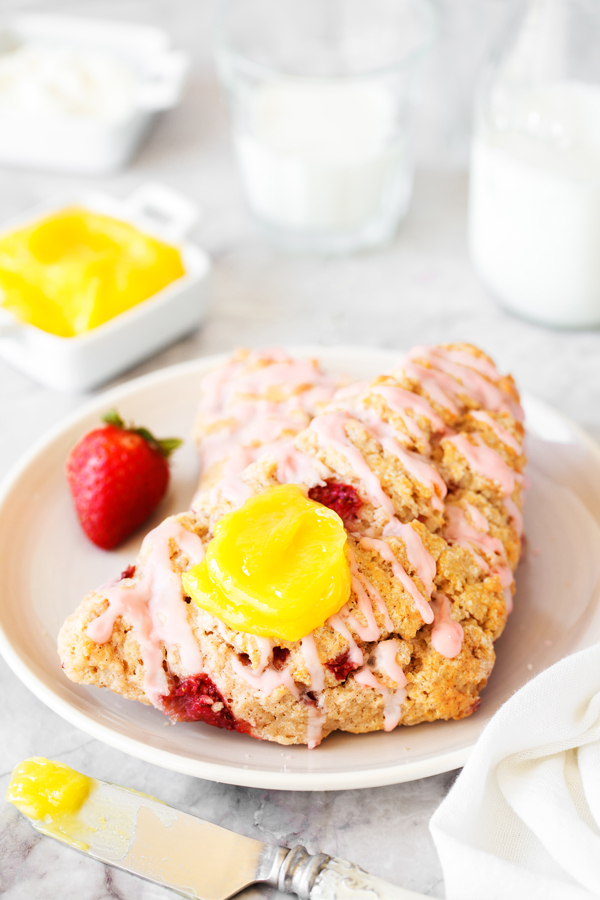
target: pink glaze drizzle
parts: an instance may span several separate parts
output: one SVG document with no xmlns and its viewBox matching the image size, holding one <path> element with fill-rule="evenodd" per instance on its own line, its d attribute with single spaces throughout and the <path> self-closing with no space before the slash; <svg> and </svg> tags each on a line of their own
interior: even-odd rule
<svg viewBox="0 0 600 900">
<path fill-rule="evenodd" d="M 416 419 L 407 414 L 408 405 L 406 404 L 401 408 L 398 404 L 393 408 L 389 402 L 388 404 L 400 418 L 407 432 L 409 437 L 422 444 L 424 453 L 429 454 L 431 450 L 431 445 L 426 435 Z M 410 398 L 419 396 L 408 392 L 405 392 Z M 374 388 L 372 392 L 382 394 L 382 391 Z M 401 391 L 400 388 L 391 387 L 390 390 L 395 391 Z"/>
<path fill-rule="evenodd" d="M 394 631 L 394 626 L 390 616 L 388 608 L 383 598 L 378 590 L 364 574 L 365 573 L 360 573 L 360 577 L 371 599 L 376 603 L 383 618 L 385 628 L 389 631 Z"/>
<path fill-rule="evenodd" d="M 269 638 L 253 635 L 253 637 L 259 651 L 260 657 L 258 667 L 254 670 L 256 674 L 261 674 L 272 661 L 274 641 Z"/>
<path fill-rule="evenodd" d="M 444 507 L 443 500 L 447 493 L 447 486 L 435 468 L 424 461 L 422 457 L 418 454 L 400 447 L 397 443 L 384 438 L 383 447 L 398 458 L 405 469 L 413 478 L 431 491 L 431 508 L 441 511 Z"/>
<path fill-rule="evenodd" d="M 398 413 L 409 435 L 417 442 L 421 442 L 424 454 L 429 454 L 431 451 L 431 445 L 423 430 L 414 418 L 404 413 Z"/>
<path fill-rule="evenodd" d="M 354 573 L 359 582 L 364 588 L 372 601 L 376 603 L 384 621 L 385 628 L 389 631 L 394 631 L 394 626 L 390 616 L 388 608 L 383 598 L 380 593 L 363 572 L 359 570 L 353 554 L 355 569 Z M 371 638 L 362 638 L 368 640 Z"/>
<path fill-rule="evenodd" d="M 508 515 L 512 521 L 515 529 L 520 539 L 523 535 L 523 516 L 516 503 L 511 497 L 505 497 L 503 502 Z"/>
<path fill-rule="evenodd" d="M 508 614 L 512 611 L 513 606 L 512 593 L 513 575 L 507 562 L 504 546 L 500 540 L 489 535 L 489 524 L 480 511 L 470 504 L 464 504 L 471 517 L 475 527 L 469 524 L 466 518 L 465 511 L 457 505 L 448 505 L 446 509 L 447 522 L 443 530 L 443 535 L 449 543 L 459 545 L 470 551 L 484 572 L 494 575 L 498 575 L 504 592 Z M 491 557 L 492 561 L 491 566 L 475 551 L 474 547 Z"/>
<path fill-rule="evenodd" d="M 419 534 L 411 525 L 403 523 L 395 517 L 384 526 L 383 537 L 394 536 L 400 537 L 404 543 L 410 564 L 414 568 L 426 591 L 430 595 L 433 588 L 433 582 L 436 572 L 436 563 L 434 559 L 425 547 Z"/>
<path fill-rule="evenodd" d="M 344 621 L 343 620 L 340 612 L 329 617 L 327 621 L 333 630 L 342 635 L 348 644 L 348 649 L 349 661 L 356 666 L 362 666 L 364 659 L 363 651 L 358 647 Z"/>
<path fill-rule="evenodd" d="M 375 689 L 384 698 L 384 729 L 387 733 L 392 730 L 399 724 L 402 714 L 402 705 L 406 698 L 406 688 L 407 681 L 403 671 L 396 661 L 396 654 L 399 645 L 397 639 L 391 639 L 378 645 L 376 657 L 376 662 L 397 685 L 397 690 L 390 690 L 381 683 L 368 665 L 362 666 L 353 676 L 357 683 Z"/>
<path fill-rule="evenodd" d="M 473 418 L 488 425 L 498 438 L 502 442 L 512 449 L 516 454 L 521 455 L 523 451 L 521 446 L 515 436 L 506 429 L 501 426 L 489 413 L 483 410 L 475 411 L 475 410 L 470 413 Z"/>
<path fill-rule="evenodd" d="M 493 373 L 491 380 L 484 376 L 471 361 L 465 364 L 465 357 L 472 357 L 464 352 L 447 350 L 441 347 L 420 345 L 413 348 L 408 355 L 409 360 L 425 360 L 435 369 L 455 379 L 454 386 L 449 388 L 450 393 L 457 399 L 463 394 L 482 406 L 497 412 L 508 412 L 518 419 L 523 419 L 523 413 L 520 406 L 511 395 L 501 389 L 494 381 L 499 380 L 500 376 L 496 369 L 488 363 L 486 368 Z M 459 362 L 456 356 L 457 352 L 461 354 Z"/>
<path fill-rule="evenodd" d="M 316 403 L 329 401 L 337 387 L 335 380 L 319 371 L 318 365 L 313 359 L 294 359 L 287 357 L 270 365 L 246 372 L 232 383 L 232 390 L 239 394 L 260 395 L 273 386 L 280 388 L 285 387 L 290 395 L 288 401 L 284 401 L 279 405 L 300 409 L 312 413 Z"/>
<path fill-rule="evenodd" d="M 245 465 L 241 465 L 240 458 L 242 454 L 236 452 L 225 464 L 223 476 L 215 487 L 211 490 L 211 500 L 215 505 L 217 502 L 217 496 L 228 501 L 235 507 L 240 507 L 253 493 L 251 488 L 244 482 L 239 473 L 245 469 Z"/>
<path fill-rule="evenodd" d="M 353 382 L 336 390 L 333 396 L 333 401 L 343 400 L 355 397 L 370 387 L 370 382 L 366 380 L 362 380 Z"/>
<path fill-rule="evenodd" d="M 300 696 L 300 692 L 291 675 L 288 669 L 284 668 L 278 671 L 269 665 L 263 672 L 257 674 L 243 664 L 237 656 L 233 654 L 231 662 L 232 669 L 253 688 L 265 694 L 270 694 L 278 688 L 284 686 L 298 700 Z"/>
<path fill-rule="evenodd" d="M 426 419 L 430 424 L 434 432 L 445 434 L 447 430 L 446 424 L 424 397 L 404 389 L 390 385 L 376 385 L 373 389 L 374 393 L 381 395 L 391 409 L 401 415 L 409 411 Z"/>
<path fill-rule="evenodd" d="M 447 486 L 435 468 L 420 454 L 409 450 L 399 444 L 396 433 L 392 427 L 378 418 L 371 410 L 367 410 L 361 418 L 368 430 L 378 441 L 381 445 L 383 450 L 396 457 L 410 476 L 430 490 L 432 507 L 441 511 L 443 507 L 443 500 L 447 492 Z"/>
<path fill-rule="evenodd" d="M 218 429 L 208 434 L 203 438 L 200 449 L 203 467 L 208 468 L 219 460 L 227 457 L 233 453 L 241 446 L 254 453 L 259 452 L 262 444 L 280 440 L 285 432 L 291 437 L 308 424 L 309 415 L 300 410 L 294 416 L 280 412 L 280 404 L 260 400 L 239 402 L 235 407 L 235 416 L 225 419 Z"/>
<path fill-rule="evenodd" d="M 363 456 L 347 436 L 344 425 L 353 419 L 343 413 L 328 413 L 313 419 L 309 427 L 316 432 L 320 444 L 331 446 L 346 458 L 356 474 L 364 483 L 368 495 L 373 505 L 380 507 L 387 513 L 390 518 L 395 514 L 393 503 L 384 491 L 378 478 L 368 465 Z"/>
<path fill-rule="evenodd" d="M 347 613 L 346 620 L 350 622 L 352 626 L 362 640 L 369 641 L 379 640 L 380 635 L 380 631 L 375 618 L 372 603 L 366 588 L 366 580 L 360 571 L 354 553 L 348 549 L 348 559 L 350 568 L 352 589 L 356 596 L 358 603 L 358 607 L 366 620 L 367 626 L 362 625 L 352 613 Z"/>
<path fill-rule="evenodd" d="M 438 346 L 434 348 L 439 352 L 439 356 L 448 359 L 453 360 L 463 366 L 474 369 L 491 380 L 494 381 L 499 381 L 501 376 L 494 364 L 490 361 L 483 357 L 476 356 L 467 351 L 454 349 L 444 348 Z"/>
<path fill-rule="evenodd" d="M 333 475 L 329 469 L 319 460 L 296 448 L 291 441 L 285 441 L 276 446 L 269 447 L 267 452 L 275 457 L 277 461 L 277 480 L 282 483 L 302 484 L 309 488 L 325 484 L 325 480 Z"/>
<path fill-rule="evenodd" d="M 322 730 L 326 720 L 327 716 L 322 704 L 322 698 L 316 704 L 308 703 L 306 705 L 308 715 L 307 728 L 307 743 L 308 749 L 313 749 L 320 744 L 322 737 Z"/>
<path fill-rule="evenodd" d="M 248 448 L 238 447 L 225 462 L 222 477 L 212 490 L 211 500 L 215 505 L 221 497 L 237 507 L 241 506 L 252 494 L 252 490 L 244 481 L 241 474 L 249 464 L 268 455 L 274 457 L 277 464 L 276 476 L 279 483 L 291 483 L 303 485 L 309 488 L 325 484 L 325 479 L 331 475 L 327 467 L 318 460 L 295 448 L 291 440 L 286 439 L 256 447 Z M 192 503 L 192 509 L 201 496 L 199 492 Z"/>
<path fill-rule="evenodd" d="M 491 482 L 495 482 L 500 488 L 505 497 L 510 497 L 514 491 L 518 476 L 494 449 L 488 446 L 479 434 L 472 434 L 468 437 L 464 433 L 445 439 L 454 445 L 467 462 L 470 468 Z"/>
<path fill-rule="evenodd" d="M 207 374 L 203 380 L 203 396 L 200 410 L 209 420 L 218 418 L 234 404 L 236 396 L 240 397 L 239 403 L 248 400 L 248 396 L 255 396 L 265 392 L 271 387 L 287 387 L 288 399 L 276 405 L 296 409 L 302 409 L 313 414 L 315 403 L 329 400 L 337 387 L 335 380 L 321 372 L 316 361 L 308 359 L 292 359 L 280 348 L 271 348 L 258 351 L 253 351 L 243 359 L 229 362 Z M 253 364 L 262 362 L 269 363 L 247 371 Z"/>
<path fill-rule="evenodd" d="M 465 511 L 459 506 L 452 504 L 446 507 L 447 523 L 443 530 L 444 537 L 450 542 L 468 541 L 473 543 L 481 550 L 491 555 L 497 555 L 504 559 L 505 555 L 504 547 L 501 541 L 497 538 L 492 537 L 489 533 L 489 524 L 483 515 L 469 503 L 464 505 L 476 527 L 469 524 L 466 518 Z"/>
<path fill-rule="evenodd" d="M 413 581 L 396 558 L 388 544 L 385 541 L 366 537 L 360 539 L 360 546 L 366 549 L 375 551 L 386 561 L 391 565 L 393 573 L 404 589 L 412 598 L 416 608 L 425 623 L 431 623 L 433 620 L 433 613 L 429 604 L 422 595 Z"/>
<path fill-rule="evenodd" d="M 219 460 L 236 454 L 236 450 L 241 446 L 249 452 L 246 461 L 238 454 L 236 467 L 230 466 L 229 475 L 239 474 L 246 465 L 254 461 L 262 454 L 264 446 L 293 436 L 307 426 L 318 405 L 331 399 L 338 385 L 338 381 L 322 373 L 314 360 L 290 358 L 283 350 L 274 348 L 261 351 L 253 351 L 246 358 L 228 363 L 208 373 L 203 380 L 203 392 L 199 412 L 206 426 L 214 424 L 220 426 L 202 440 L 200 448 L 201 467 L 204 471 Z M 285 399 L 273 401 L 260 396 L 273 388 L 284 393 Z M 254 363 L 268 363 L 247 371 Z"/>
<path fill-rule="evenodd" d="M 397 653 L 399 652 L 400 646 L 398 639 L 392 638 L 378 644 L 375 651 L 375 656 L 378 667 L 384 671 L 391 680 L 395 681 L 398 687 L 402 688 L 406 686 L 407 680 L 403 670 L 397 661 Z"/>
<path fill-rule="evenodd" d="M 319 693 L 324 690 L 325 682 L 325 674 L 323 666 L 320 661 L 314 637 L 312 633 L 301 639 L 301 647 L 305 665 L 311 679 L 310 690 Z"/>
<path fill-rule="evenodd" d="M 405 373 L 408 378 L 418 383 L 426 392 L 433 401 L 453 414 L 458 415 L 460 411 L 453 398 L 457 386 L 455 381 L 443 373 L 412 362 L 406 359 L 398 369 Z"/>
<path fill-rule="evenodd" d="M 505 598 L 507 615 L 511 614 L 513 610 L 513 602 L 512 587 L 514 580 L 513 574 L 507 565 L 497 565 L 490 568 L 490 574 L 498 576 L 502 586 Z"/>
<path fill-rule="evenodd" d="M 452 604 L 446 595 L 437 591 L 433 593 L 432 605 L 435 617 L 431 635 L 431 642 L 434 649 L 446 658 L 454 658 L 460 654 L 464 637 L 463 627 L 451 617 Z"/>
<path fill-rule="evenodd" d="M 523 520 L 522 515 L 512 496 L 516 483 L 523 480 L 519 474 L 512 471 L 499 454 L 487 445 L 479 435 L 470 435 L 476 443 L 472 443 L 464 434 L 448 438 L 465 458 L 471 468 L 490 481 L 495 482 L 499 485 L 504 496 L 503 501 L 507 513 L 511 519 L 519 537 L 523 535 Z"/>
<path fill-rule="evenodd" d="M 136 584 L 127 585 L 123 582 L 110 582 L 97 590 L 110 602 L 108 608 L 88 625 L 86 633 L 89 638 L 99 644 L 107 643 L 111 638 L 117 617 L 122 616 L 133 628 L 140 647 L 144 669 L 144 691 L 153 704 L 161 708 L 161 698 L 169 693 L 169 686 L 163 666 L 163 647 L 178 646 L 182 665 L 189 676 L 202 671 L 203 663 L 199 648 L 188 619 L 188 608 L 184 601 L 180 575 L 172 569 L 170 544 L 173 540 L 189 558 L 192 564 L 200 563 L 204 555 L 204 548 L 199 537 L 182 526 L 175 518 L 170 517 L 147 535 L 142 545 L 141 554 L 145 559 L 142 577 Z"/>
<path fill-rule="evenodd" d="M 489 533 L 489 524 L 487 519 L 479 509 L 470 503 L 466 502 L 464 504 L 464 508 L 469 514 L 475 528 L 482 532 Z"/>
</svg>

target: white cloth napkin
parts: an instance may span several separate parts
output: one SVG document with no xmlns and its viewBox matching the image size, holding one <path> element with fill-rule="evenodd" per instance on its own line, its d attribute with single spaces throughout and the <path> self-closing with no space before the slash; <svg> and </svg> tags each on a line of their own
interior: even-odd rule
<svg viewBox="0 0 600 900">
<path fill-rule="evenodd" d="M 564 659 L 532 680 L 507 701 L 488 723 L 461 774 L 429 823 L 442 862 L 448 900 L 588 900 L 600 897 L 600 643 Z"/>
</svg>

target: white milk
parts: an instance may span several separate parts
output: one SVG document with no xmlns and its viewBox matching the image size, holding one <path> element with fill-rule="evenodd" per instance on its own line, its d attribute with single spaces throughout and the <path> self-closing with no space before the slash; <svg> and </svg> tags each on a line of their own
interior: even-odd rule
<svg viewBox="0 0 600 900">
<path fill-rule="evenodd" d="M 318 82 L 301 84 L 281 80 L 255 89 L 249 99 L 245 127 L 238 123 L 235 138 L 247 199 L 255 216 L 268 226 L 303 233 L 349 232 L 371 224 L 391 232 L 408 207 L 411 185 L 411 174 L 406 138 L 398 137 L 395 122 L 397 102 L 382 85 L 357 82 L 342 84 Z"/>
<path fill-rule="evenodd" d="M 481 122 L 474 141 L 471 168 L 469 237 L 472 258 L 484 280 L 506 307 L 528 318 L 556 326 L 581 327 L 600 324 L 600 88 L 575 82 L 563 82 L 541 88 L 512 104 L 507 120 L 518 126 L 491 129 Z"/>
</svg>

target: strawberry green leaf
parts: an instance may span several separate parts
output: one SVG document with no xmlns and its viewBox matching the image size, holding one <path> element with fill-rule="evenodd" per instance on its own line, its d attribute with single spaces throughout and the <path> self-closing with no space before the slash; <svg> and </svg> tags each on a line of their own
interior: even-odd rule
<svg viewBox="0 0 600 900">
<path fill-rule="evenodd" d="M 180 439 L 176 438 L 168 438 L 166 439 L 162 439 L 157 441 L 159 452 L 167 459 L 169 458 L 172 452 L 180 446 L 184 442 Z"/>
<path fill-rule="evenodd" d="M 149 430 L 143 427 L 138 428 L 131 426 L 128 430 L 132 431 L 140 436 L 149 443 L 156 446 L 159 442 L 157 440 Z"/>
<path fill-rule="evenodd" d="M 132 424 L 127 427 L 124 422 L 116 410 L 112 409 L 107 412 L 103 415 L 103 421 L 116 427 L 129 431 L 138 435 L 144 439 L 150 446 L 166 459 L 170 457 L 171 453 L 183 443 L 182 439 L 174 438 L 158 439 L 147 429 L 143 427 L 136 427 Z"/>
<path fill-rule="evenodd" d="M 125 428 L 125 424 L 124 422 L 116 410 L 117 409 L 111 409 L 102 416 L 102 420 L 107 423 L 119 428 Z"/>
</svg>

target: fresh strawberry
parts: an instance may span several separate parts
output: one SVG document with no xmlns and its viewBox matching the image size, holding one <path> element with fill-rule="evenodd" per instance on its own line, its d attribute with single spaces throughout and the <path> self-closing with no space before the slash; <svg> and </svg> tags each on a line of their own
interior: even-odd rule
<svg viewBox="0 0 600 900">
<path fill-rule="evenodd" d="M 182 443 L 179 439 L 156 440 L 145 428 L 127 427 L 114 409 L 102 416 L 107 425 L 88 432 L 73 448 L 67 460 L 67 478 L 79 519 L 84 531 L 93 543 L 106 550 L 116 547 L 149 517 L 165 494 L 169 480 L 168 456 Z"/>
</svg>

